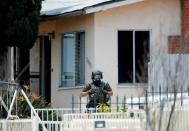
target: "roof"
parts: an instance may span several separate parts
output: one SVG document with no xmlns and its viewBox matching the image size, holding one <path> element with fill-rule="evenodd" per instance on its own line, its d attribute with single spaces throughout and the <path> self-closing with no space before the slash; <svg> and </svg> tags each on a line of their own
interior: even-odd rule
<svg viewBox="0 0 189 131">
<path fill-rule="evenodd" d="M 46 0 L 42 2 L 41 16 L 44 18 L 55 17 L 67 16 L 74 15 L 79 15 L 93 13 L 106 10 L 109 9 L 121 6 L 131 4 L 138 2 L 145 1 L 143 0 L 119 0 L 115 1 L 109 0 Z"/>
</svg>

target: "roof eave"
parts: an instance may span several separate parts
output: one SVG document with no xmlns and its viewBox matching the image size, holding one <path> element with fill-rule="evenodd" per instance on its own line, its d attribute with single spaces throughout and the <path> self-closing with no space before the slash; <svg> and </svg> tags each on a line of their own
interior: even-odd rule
<svg viewBox="0 0 189 131">
<path fill-rule="evenodd" d="M 81 9 L 82 10 L 77 10 L 72 12 L 62 13 L 64 14 L 50 15 L 41 15 L 41 21 L 45 21 L 59 19 L 72 16 L 78 16 L 86 14 L 85 10 Z"/>
<path fill-rule="evenodd" d="M 145 1 L 143 0 L 125 0 L 127 1 L 123 1 L 111 3 L 107 4 L 94 7 L 93 6 L 91 7 L 86 7 L 85 10 L 86 14 L 98 12 L 104 11 L 110 9 L 117 7 L 123 6 L 126 5 L 134 4 L 135 3 Z"/>
<path fill-rule="evenodd" d="M 82 9 L 73 11 L 72 12 L 68 12 L 60 14 L 54 15 L 41 15 L 41 21 L 53 20 L 58 19 L 59 19 L 71 16 L 76 16 L 92 13 L 99 12 L 114 8 L 126 5 L 128 5 L 144 1 L 146 0 L 125 0 L 123 1 L 115 2 L 107 4 L 97 5 L 99 6 L 94 6 L 86 7 Z"/>
</svg>

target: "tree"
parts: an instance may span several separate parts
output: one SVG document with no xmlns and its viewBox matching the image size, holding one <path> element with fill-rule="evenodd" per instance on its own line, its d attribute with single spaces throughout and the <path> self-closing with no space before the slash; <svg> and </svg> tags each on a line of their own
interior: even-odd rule
<svg viewBox="0 0 189 131">
<path fill-rule="evenodd" d="M 4 47 L 11 46 L 29 49 L 32 48 L 33 45 L 37 37 L 38 31 L 38 27 L 40 19 L 40 15 L 41 3 L 42 0 L 7 0 L 3 2 L 1 2 L 0 7 L 0 31 L 1 29 L 0 35 L 1 47 L 4 46 Z"/>
<path fill-rule="evenodd" d="M 9 51 L 8 47 L 11 46 L 18 47 L 20 48 L 29 50 L 33 45 L 37 37 L 38 33 L 38 26 L 40 21 L 40 17 L 41 1 L 43 0 L 8 0 L 1 2 L 0 7 L 0 61 L 1 59 L 0 66 L 0 80 L 3 80 L 10 79 L 10 70 L 8 66 L 10 63 Z"/>
</svg>

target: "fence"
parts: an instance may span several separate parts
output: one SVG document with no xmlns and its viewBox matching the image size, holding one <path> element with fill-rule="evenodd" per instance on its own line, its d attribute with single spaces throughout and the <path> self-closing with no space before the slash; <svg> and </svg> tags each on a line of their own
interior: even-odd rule
<svg viewBox="0 0 189 131">
<path fill-rule="evenodd" d="M 107 113 L 83 113 L 65 114 L 62 116 L 63 118 L 51 121 L 50 120 L 46 120 L 39 122 L 34 119 L 30 120 L 26 119 L 10 120 L 1 120 L 0 123 L 0 130 L 3 131 L 26 131 L 24 130 L 31 131 L 44 131 L 41 125 L 45 125 L 47 131 L 106 131 L 104 130 L 113 131 L 154 131 L 158 130 L 162 131 L 167 130 L 167 127 L 171 111 L 171 109 L 169 108 L 164 108 L 164 111 L 159 108 L 152 108 L 149 112 L 150 114 L 148 115 L 149 119 L 147 119 L 146 112 L 143 110 L 127 110 L 127 112 Z M 188 131 L 189 127 L 189 108 L 179 107 L 181 108 L 175 108 L 171 121 L 170 128 L 171 131 Z M 60 111 L 60 108 L 59 110 L 56 111 Z"/>
<path fill-rule="evenodd" d="M 160 114 L 162 114 L 162 124 L 161 126 L 162 130 L 166 130 L 167 125 L 170 112 L 172 106 L 174 101 L 174 92 L 165 92 L 146 92 L 146 96 L 136 97 L 132 97 L 128 98 L 124 97 L 125 104 L 130 104 L 130 106 L 126 106 L 122 106 L 122 109 L 118 106 L 114 108 L 112 106 L 108 113 L 88 113 L 87 109 L 80 106 L 78 107 L 72 106 L 72 108 L 58 109 L 55 108 L 51 109 L 36 109 L 39 116 L 43 122 L 47 126 L 49 130 L 54 131 L 58 130 L 77 131 L 83 130 L 87 131 L 107 130 L 121 131 L 122 130 L 126 131 L 127 130 L 138 130 L 136 131 L 150 130 L 152 126 L 156 130 L 158 130 L 160 123 L 159 118 Z M 186 131 L 189 129 L 187 125 L 188 118 L 182 113 L 189 115 L 189 109 L 187 108 L 189 104 L 189 100 L 188 93 L 177 93 L 175 112 L 173 115 L 173 119 L 178 123 L 170 122 L 172 123 L 171 127 L 172 131 L 176 131 L 182 129 L 181 131 Z M 146 103 L 150 110 L 151 108 L 150 113 L 151 121 L 156 122 L 150 126 L 147 121 L 146 114 L 145 110 L 140 110 L 139 107 L 143 107 L 145 109 Z M 106 129 L 102 128 L 95 128 L 95 123 L 100 122 L 101 127 L 105 123 L 106 125 Z M 116 103 L 113 103 L 117 105 L 124 103 L 119 103 L 119 98 L 117 95 Z M 76 104 L 87 104 L 81 101 L 81 103 L 72 103 L 72 105 Z M 160 110 L 162 107 L 162 103 L 164 104 L 163 110 L 161 113 Z M 72 100 L 76 99 L 72 95 Z M 136 112 L 140 111 L 140 115 Z M 128 107 L 128 109 L 125 108 Z M 146 102 L 147 99 L 147 103 Z"/>
<path fill-rule="evenodd" d="M 185 108 L 181 107 L 179 108 L 175 108 L 175 110 L 172 114 L 172 118 L 170 120 L 170 125 L 168 128 L 169 119 L 171 115 L 171 108 L 164 108 L 162 111 L 161 108 L 156 108 L 150 109 L 149 114 L 147 114 L 147 116 L 145 111 L 138 110 L 140 111 L 134 110 L 129 111 L 129 109 L 127 113 L 94 113 L 90 114 L 86 113 L 72 114 L 65 114 L 64 117 L 64 130 L 67 131 L 96 131 L 100 130 L 101 131 L 105 130 L 112 131 L 110 130 L 119 131 L 158 131 L 156 130 L 163 131 L 188 131 L 189 129 L 189 108 Z M 134 116 L 129 115 L 131 114 L 132 112 Z"/>
<path fill-rule="evenodd" d="M 7 118 L 7 115 L 10 116 L 8 119 L 0 121 L 0 130 L 5 131 L 9 131 L 16 130 L 23 131 L 27 129 L 29 131 L 68 131 L 98 131 L 107 130 L 122 131 L 120 130 L 129 131 L 133 130 L 138 131 L 151 130 L 153 127 L 156 131 L 160 128 L 165 131 L 167 125 L 169 116 L 171 111 L 171 107 L 174 101 L 174 92 L 166 91 L 168 92 L 163 91 L 160 85 L 160 92 L 152 91 L 154 90 L 148 91 L 143 96 L 133 97 L 125 97 L 119 98 L 117 95 L 115 101 L 110 101 L 110 108 L 106 113 L 100 112 L 96 109 L 91 111 L 99 112 L 97 113 L 89 113 L 90 111 L 80 105 L 86 104 L 86 101 L 82 101 L 81 98 L 78 98 L 79 102 L 75 102 L 77 99 L 72 96 L 72 108 L 58 109 L 54 108 L 44 109 L 34 109 L 29 101 L 28 106 L 31 110 L 31 115 L 29 120 L 23 119 L 18 119 L 18 112 L 12 115 L 13 110 L 17 110 L 20 108 L 15 105 L 18 105 L 16 95 L 19 88 L 16 84 L 0 82 L 1 100 L 1 109 L 6 112 L 6 116 L 1 118 Z M 189 100 L 188 93 L 184 93 L 181 87 L 177 94 L 176 105 L 171 124 L 172 131 L 176 131 L 180 129 L 183 131 L 187 131 L 189 128 L 187 125 L 189 125 L 189 108 L 187 108 L 189 104 Z M 149 115 L 144 110 L 140 110 L 141 108 L 145 109 L 147 104 L 150 108 Z M 21 89 L 21 92 L 25 99 L 28 100 L 26 95 Z M 162 103 L 164 103 L 164 111 L 160 110 L 162 106 Z M 162 117 L 160 118 L 159 114 L 162 114 Z M 3 99 L 7 97 L 11 99 Z M 15 102 L 13 102 L 13 98 L 15 98 Z M 162 118 L 162 122 L 158 121 Z M 79 105 L 78 107 L 74 105 Z"/>
<path fill-rule="evenodd" d="M 32 120 L 26 119 L 22 119 L 24 120 L 0 120 L 0 131 L 35 131 L 33 130 L 32 129 L 33 125 L 32 124 Z"/>
<path fill-rule="evenodd" d="M 157 107 L 163 106 L 167 107 L 171 107 L 174 102 L 175 102 L 177 107 L 180 107 L 185 106 L 183 107 L 189 106 L 189 89 L 188 87 L 187 92 L 182 89 L 184 88 L 180 87 L 174 92 L 169 90 L 168 89 L 164 91 L 162 88 L 162 86 L 159 86 L 159 91 L 156 91 L 153 86 L 152 86 L 150 90 L 148 90 L 141 96 L 136 97 L 130 96 L 131 97 L 125 96 L 121 96 L 123 97 L 117 96 L 113 96 L 117 98 L 113 98 L 114 101 L 112 101 L 112 98 L 108 101 L 109 107 L 109 112 L 114 112 L 125 111 L 128 109 L 145 109 L 147 103 L 150 108 Z M 74 113 L 74 110 L 79 108 L 81 113 L 82 112 L 82 108 L 89 102 L 88 96 L 86 100 L 82 100 L 81 97 L 75 97 L 73 94 L 72 96 L 72 110 Z M 174 100 L 174 97 L 176 97 L 176 100 Z M 96 108 L 95 110 L 97 110 Z"/>
<path fill-rule="evenodd" d="M 104 130 L 125 131 L 142 131 L 146 129 L 144 121 L 145 113 L 144 111 L 139 110 L 137 111 L 130 111 L 123 113 L 92 113 L 66 114 L 64 116 L 64 130 L 67 131 L 95 131 L 100 130 L 100 131 Z M 131 112 L 134 113 L 132 117 L 130 114 Z"/>
</svg>

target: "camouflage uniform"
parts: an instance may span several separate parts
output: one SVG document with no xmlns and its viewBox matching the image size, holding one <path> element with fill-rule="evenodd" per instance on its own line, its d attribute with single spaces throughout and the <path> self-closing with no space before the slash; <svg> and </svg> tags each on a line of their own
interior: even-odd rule
<svg viewBox="0 0 189 131">
<path fill-rule="evenodd" d="M 89 97 L 89 103 L 87 104 L 87 108 L 93 107 L 94 108 L 96 107 L 98 103 L 102 103 L 100 104 L 105 103 L 106 105 L 109 98 L 105 92 L 104 94 L 104 90 L 108 91 L 112 91 L 112 90 L 109 84 L 102 81 L 101 82 L 99 85 L 100 86 L 95 86 L 93 82 L 89 84 L 88 84 L 84 87 L 82 91 L 85 92 L 90 90 Z"/>
</svg>

